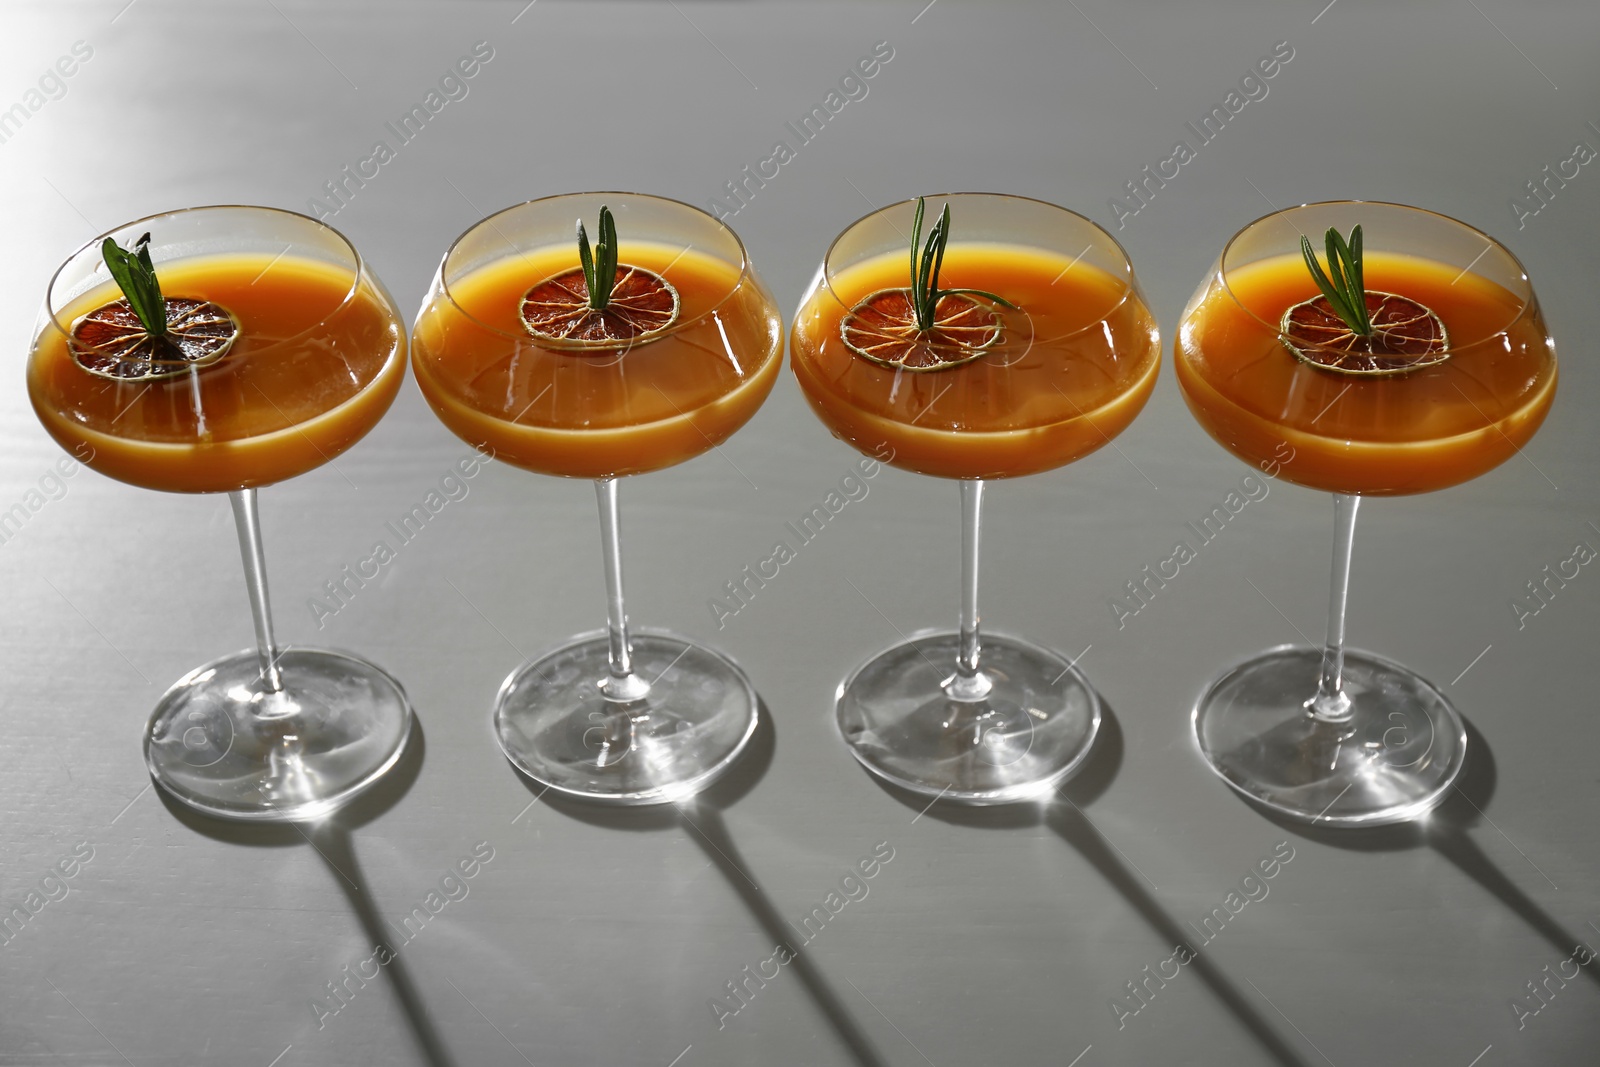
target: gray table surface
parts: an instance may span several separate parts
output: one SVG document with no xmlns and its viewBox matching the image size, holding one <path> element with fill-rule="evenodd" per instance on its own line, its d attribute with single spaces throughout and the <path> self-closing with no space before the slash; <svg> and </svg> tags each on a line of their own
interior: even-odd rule
<svg viewBox="0 0 1600 1067">
<path fill-rule="evenodd" d="M 1600 547 L 1596 437 L 1600 163 L 1568 164 L 1579 141 L 1600 149 L 1600 11 L 1591 4 L 1304 2 L 991 4 L 377 3 L 9 3 L 0 17 L 0 108 L 23 104 L 0 148 L 0 341 L 11 385 L 0 397 L 0 508 L 45 499 L 0 547 L 0 903 L 37 909 L 0 947 L 0 1064 L 896 1064 L 1593 1064 L 1600 1031 L 1600 962 L 1559 983 L 1577 944 L 1600 945 L 1594 656 L 1600 577 L 1587 567 L 1521 626 L 1513 601 L 1582 542 Z M 1247 473 L 1188 417 L 1167 366 L 1147 410 L 1116 444 L 1067 469 L 992 487 L 983 590 L 986 623 L 1078 655 L 1114 718 L 1086 772 L 1048 804 L 979 812 L 907 800 L 873 784 L 835 737 L 829 706 L 837 679 L 897 631 L 954 623 L 958 534 L 952 485 L 889 470 L 721 629 L 707 601 L 837 483 L 856 459 L 812 418 L 787 371 L 764 410 L 720 452 L 623 486 L 630 615 L 714 642 L 747 667 L 768 713 L 756 748 L 716 793 L 685 809 L 632 815 L 540 799 L 494 748 L 487 709 L 500 680 L 525 656 L 603 621 L 594 499 L 587 485 L 489 467 L 368 587 L 319 628 L 309 600 L 465 454 L 408 385 L 386 420 L 345 458 L 261 495 L 280 635 L 360 650 L 403 678 L 425 735 L 389 783 L 322 828 L 245 829 L 188 816 L 149 785 L 137 739 L 158 693 L 196 663 L 251 642 L 227 502 L 142 492 L 86 471 L 51 481 L 60 452 L 32 417 L 21 382 L 31 327 L 49 273 L 77 244 L 120 222 L 172 206 L 247 201 L 299 209 L 360 160 L 479 41 L 494 55 L 334 216 L 410 313 L 449 240 L 490 210 L 553 192 L 623 186 L 706 204 L 783 139 L 798 151 L 730 220 L 789 313 L 833 233 L 872 207 L 924 191 L 975 188 L 1027 193 L 1084 211 L 1127 244 L 1169 341 L 1184 302 L 1229 234 L 1273 205 L 1346 196 L 1424 204 L 1499 234 L 1528 265 L 1561 348 L 1561 396 L 1524 456 L 1464 487 L 1364 508 L 1351 595 L 1351 640 L 1411 664 L 1443 686 L 1475 729 L 1464 787 L 1419 830 L 1341 834 L 1280 826 L 1236 798 L 1197 758 L 1186 717 L 1197 690 L 1227 661 L 1281 641 L 1321 637 L 1332 514 L 1325 496 L 1277 483 L 1123 628 L 1107 601 Z M 1294 57 L 1122 227 L 1110 203 L 1282 41 Z M 1129 990 L 1274 850 L 1293 859 L 1134 1015 Z M 892 857 L 765 986 L 748 979 L 874 848 Z M 894 54 L 807 144 L 788 130 L 881 42 Z M 1572 176 L 1518 216 L 1512 200 L 1563 165 Z M 372 980 L 357 979 L 378 940 L 404 946 Z M 48 75 L 77 42 L 92 54 L 58 82 Z M 492 857 L 462 882 L 440 880 L 475 851 Z"/>
</svg>

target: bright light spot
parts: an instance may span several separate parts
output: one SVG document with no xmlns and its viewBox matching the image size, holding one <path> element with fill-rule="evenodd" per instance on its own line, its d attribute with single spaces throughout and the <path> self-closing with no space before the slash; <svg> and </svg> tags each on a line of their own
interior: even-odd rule
<svg viewBox="0 0 1600 1067">
<path fill-rule="evenodd" d="M 1041 808 L 1047 807 L 1054 797 L 1057 784 L 1055 781 L 1047 780 L 1032 784 L 1025 790 L 1016 794 L 1017 800 L 1035 800 Z"/>
<path fill-rule="evenodd" d="M 662 795 L 666 802 L 692 809 L 694 796 L 698 791 L 698 784 L 691 782 L 689 783 L 676 783 L 663 789 Z"/>
</svg>

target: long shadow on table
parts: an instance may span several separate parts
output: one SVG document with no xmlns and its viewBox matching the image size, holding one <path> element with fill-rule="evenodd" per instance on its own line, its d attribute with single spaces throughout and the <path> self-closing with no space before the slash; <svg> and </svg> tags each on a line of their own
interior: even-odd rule
<svg viewBox="0 0 1600 1067">
<path fill-rule="evenodd" d="M 369 888 L 354 851 L 348 829 L 333 820 L 328 820 L 311 830 L 311 839 L 324 860 L 338 877 L 339 884 L 354 910 L 370 944 L 387 946 L 394 950 L 394 931 L 386 925 L 373 904 Z M 410 974 L 402 946 L 399 953 L 392 956 L 389 963 L 381 968 L 401 1005 L 402 1013 L 425 1060 L 432 1067 L 450 1067 L 452 1062 Z"/>
<path fill-rule="evenodd" d="M 411 735 L 399 761 L 376 784 L 320 822 L 301 824 L 231 822 L 207 817 L 156 790 L 169 812 L 189 829 L 213 839 L 255 847 L 311 846 L 334 875 L 334 880 L 351 905 L 368 944 L 394 947 L 393 931 L 387 927 L 375 907 L 368 882 L 355 853 L 351 831 L 377 818 L 400 800 L 419 776 L 425 757 L 426 744 L 420 720 L 414 719 Z M 365 982 L 387 982 L 394 992 L 408 1027 L 428 1067 L 451 1067 L 452 1063 L 401 953 L 380 969 L 383 976 Z"/>
<path fill-rule="evenodd" d="M 523 778 L 524 784 L 553 808 L 574 819 L 613 830 L 642 831 L 681 827 L 713 864 L 773 944 L 793 945 L 794 931 L 784 921 L 727 828 L 721 813 L 754 786 L 769 766 L 776 743 L 771 712 L 763 702 L 760 706 L 757 730 L 744 753 L 726 775 L 690 801 L 680 804 L 633 808 L 610 807 L 585 803 L 541 791 L 542 786 Z M 884 1067 L 887 1061 L 880 1055 L 832 986 L 802 946 L 785 968 L 797 975 L 808 996 L 860 1067 Z"/>
<path fill-rule="evenodd" d="M 1424 818 L 1412 823 L 1368 829 L 1316 827 L 1285 819 L 1267 809 L 1251 804 L 1278 826 L 1304 839 L 1335 848 L 1374 852 L 1429 847 L 1485 889 L 1548 941 L 1565 958 L 1582 942 L 1509 877 L 1505 870 L 1481 849 L 1469 831 L 1486 823 L 1497 833 L 1501 832 L 1485 816 L 1497 784 L 1497 772 L 1492 750 L 1470 721 L 1465 726 L 1468 739 L 1466 760 L 1461 774 L 1446 800 Z M 1590 981 L 1600 984 L 1600 968 L 1581 968 Z"/>
<path fill-rule="evenodd" d="M 939 800 L 926 810 L 927 816 L 956 825 L 984 828 L 1013 828 L 1044 824 L 1081 855 L 1124 898 L 1167 946 L 1186 945 L 1192 947 L 1193 938 L 1147 890 L 1143 881 L 1092 824 L 1083 809 L 1103 793 L 1115 777 L 1123 758 L 1123 739 L 1117 719 L 1109 705 L 1104 705 L 1102 724 L 1091 755 L 1082 770 L 1045 801 L 979 808 Z M 1194 972 L 1263 1049 L 1286 1067 L 1310 1067 L 1203 948 L 1187 965 L 1187 971 Z M 927 799 L 879 782 L 885 790 L 913 810 L 923 809 Z"/>
</svg>

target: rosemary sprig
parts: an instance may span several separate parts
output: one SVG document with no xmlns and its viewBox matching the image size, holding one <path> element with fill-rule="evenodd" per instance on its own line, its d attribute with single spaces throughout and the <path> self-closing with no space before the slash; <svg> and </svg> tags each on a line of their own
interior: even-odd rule
<svg viewBox="0 0 1600 1067">
<path fill-rule="evenodd" d="M 1302 234 L 1301 248 L 1304 259 L 1318 287 L 1333 310 L 1355 335 L 1365 338 L 1372 337 L 1374 330 L 1366 306 L 1362 260 L 1362 230 L 1358 224 L 1352 230 L 1348 244 L 1339 234 L 1337 228 L 1331 227 L 1325 232 L 1325 243 L 1329 270 L 1325 273 L 1318 261 L 1309 239 Z"/>
<path fill-rule="evenodd" d="M 102 243 L 102 253 L 105 263 L 149 337 L 160 337 L 167 333 L 167 320 L 165 303 L 148 249 L 151 234 L 147 232 L 136 241 L 131 249 L 124 249 L 108 236 Z"/>
<path fill-rule="evenodd" d="M 998 295 L 984 290 L 963 288 L 942 290 L 938 288 L 938 277 L 950 231 L 950 208 L 946 203 L 938 220 L 929 231 L 919 259 L 919 245 L 925 205 L 923 197 L 918 197 L 916 207 L 910 253 L 911 286 L 909 291 L 918 330 L 924 332 L 934 328 L 937 303 L 946 295 L 959 294 L 980 296 L 1012 309 L 1018 306 Z"/>
<path fill-rule="evenodd" d="M 599 215 L 599 240 L 592 254 L 589 241 L 581 219 L 577 223 L 579 253 L 588 291 L 588 308 L 603 311 L 609 303 L 615 283 L 618 269 L 616 228 L 612 214 L 606 206 L 602 206 Z"/>
</svg>

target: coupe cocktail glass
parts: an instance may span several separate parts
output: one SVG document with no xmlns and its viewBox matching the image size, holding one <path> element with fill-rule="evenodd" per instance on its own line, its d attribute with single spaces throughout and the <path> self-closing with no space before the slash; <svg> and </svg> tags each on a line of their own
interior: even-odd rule
<svg viewBox="0 0 1600 1067">
<path fill-rule="evenodd" d="M 594 480 L 599 502 L 608 614 L 608 630 L 580 636 L 520 667 L 505 681 L 495 704 L 494 725 L 502 751 L 521 772 L 566 794 L 632 804 L 668 802 L 690 796 L 728 768 L 756 729 L 758 697 L 743 671 L 724 655 L 668 631 L 629 628 L 623 601 L 617 479 L 681 463 L 719 445 L 751 418 L 771 390 L 781 362 L 782 326 L 773 299 L 756 276 L 737 235 L 710 215 L 676 201 L 633 193 L 581 193 L 530 201 L 487 217 L 459 238 L 445 256 L 413 329 L 413 360 L 419 386 L 441 421 L 463 440 L 507 463 L 538 473 Z M 590 307 L 591 267 L 604 273 L 609 258 L 615 282 L 605 309 Z M 573 224 L 603 216 L 590 262 L 581 256 Z"/>
<path fill-rule="evenodd" d="M 258 647 L 210 662 L 179 680 L 159 702 L 145 736 L 145 756 L 153 779 L 176 798 L 208 814 L 236 819 L 295 820 L 320 817 L 377 779 L 398 759 L 411 729 L 412 713 L 401 686 L 384 670 L 347 652 L 278 646 L 274 637 L 256 507 L 256 488 L 288 479 L 332 460 L 366 434 L 386 412 L 405 377 L 406 337 L 390 296 L 345 237 L 313 218 L 265 207 L 219 206 L 187 209 L 137 220 L 91 242 L 72 255 L 52 278 L 28 367 L 29 397 L 49 434 L 100 473 L 147 489 L 230 495 L 247 577 Z M 136 248 L 143 233 L 159 286 L 169 331 L 152 339 L 108 271 L 104 240 Z"/>
<path fill-rule="evenodd" d="M 1006 802 L 1045 793 L 1074 770 L 1089 751 L 1101 718 L 1099 697 L 1069 659 L 1023 639 L 979 631 L 977 602 L 981 496 L 986 481 L 1052 470 L 1097 450 L 1128 426 L 1152 392 L 1160 360 L 1158 333 L 1123 248 L 1094 222 L 1054 205 L 1013 195 L 967 193 L 926 199 L 930 209 L 946 203 L 933 246 L 920 246 L 921 201 L 906 201 L 871 213 L 837 236 L 798 311 L 791 338 L 792 367 L 813 410 L 838 438 L 897 467 L 959 481 L 962 513 L 961 612 L 956 632 L 920 632 L 868 660 L 840 685 L 836 701 L 837 726 L 856 759 L 885 780 L 919 793 L 974 803 Z M 919 287 L 927 313 L 913 315 Z"/>
<path fill-rule="evenodd" d="M 1557 376 L 1553 345 L 1526 274 L 1513 254 L 1476 228 L 1426 210 L 1385 203 L 1333 202 L 1289 208 L 1253 222 L 1232 238 L 1185 310 L 1176 345 L 1176 376 L 1190 410 L 1210 435 L 1244 461 L 1293 482 L 1334 494 L 1335 525 L 1331 596 L 1325 647 L 1286 644 L 1231 666 L 1203 692 L 1192 713 L 1202 756 L 1231 787 L 1271 809 L 1300 820 L 1338 825 L 1375 825 L 1414 819 L 1440 802 L 1461 768 L 1467 739 L 1461 719 L 1440 689 L 1399 663 L 1345 646 L 1345 610 L 1355 518 L 1362 498 L 1434 491 L 1477 477 L 1516 454 L 1540 426 L 1553 400 Z M 1330 227 L 1341 234 L 1361 226 L 1364 302 L 1376 327 L 1372 340 L 1359 341 L 1330 310 L 1302 256 L 1302 236 L 1320 248 Z"/>
</svg>

